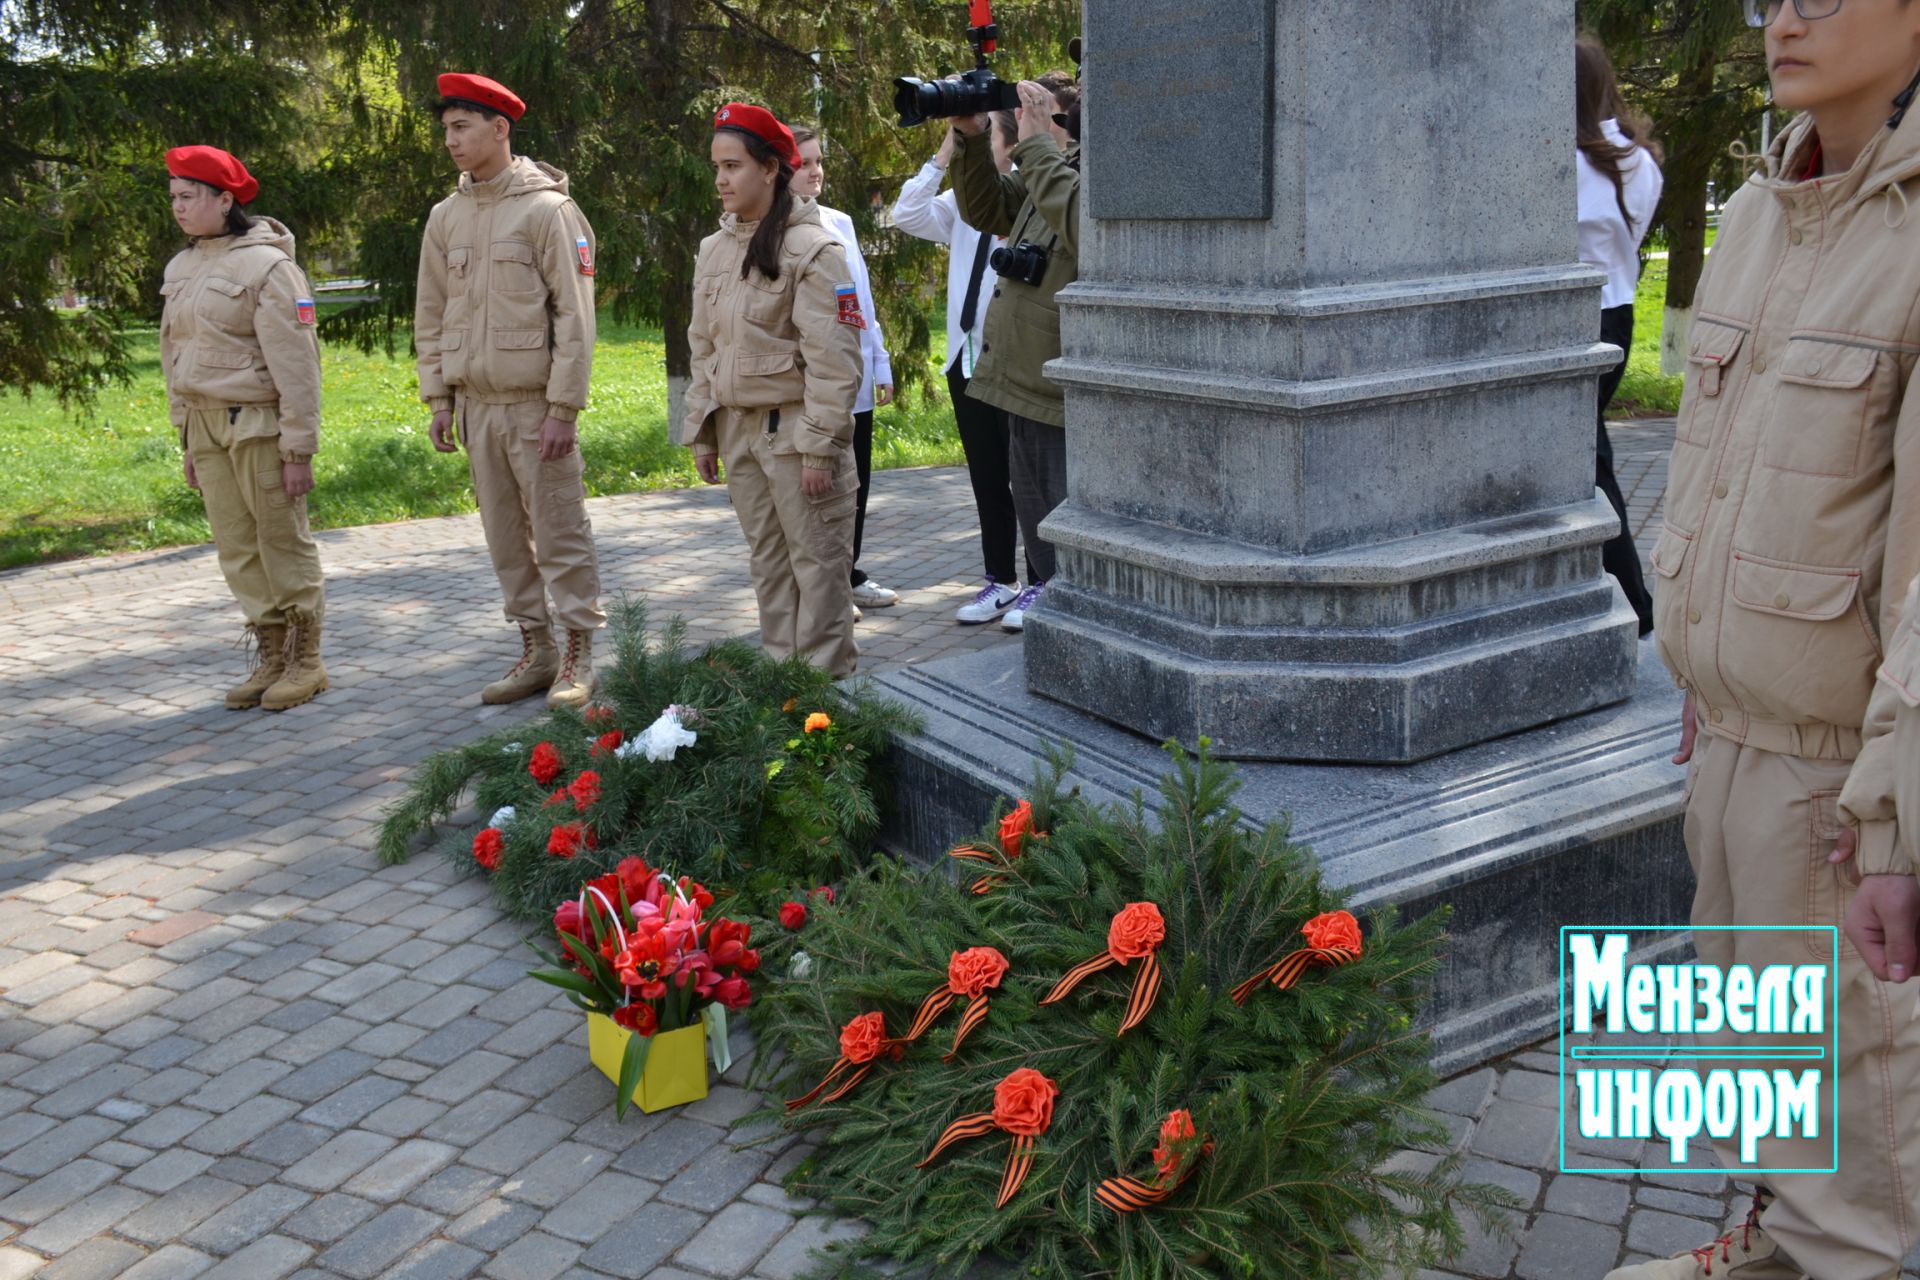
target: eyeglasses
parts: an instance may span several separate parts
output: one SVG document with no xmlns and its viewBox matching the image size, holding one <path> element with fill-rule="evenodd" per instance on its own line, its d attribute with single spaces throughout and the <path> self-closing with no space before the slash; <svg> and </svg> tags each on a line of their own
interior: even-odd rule
<svg viewBox="0 0 1920 1280">
<path fill-rule="evenodd" d="M 1749 26 L 1756 28 L 1765 28 L 1778 18 L 1787 0 L 1744 0 L 1746 19 Z M 1792 6 L 1797 16 L 1805 22 L 1831 17 L 1840 9 L 1842 0 L 1792 0 Z"/>
</svg>

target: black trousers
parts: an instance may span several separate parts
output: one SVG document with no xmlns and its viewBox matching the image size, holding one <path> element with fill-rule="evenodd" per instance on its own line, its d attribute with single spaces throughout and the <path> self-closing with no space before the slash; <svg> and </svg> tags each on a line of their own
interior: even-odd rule
<svg viewBox="0 0 1920 1280">
<path fill-rule="evenodd" d="M 961 371 L 958 356 L 946 374 L 959 437 L 963 448 L 979 524 L 984 573 L 1003 585 L 1020 581 L 1015 565 L 1018 525 L 1011 489 L 1007 423 L 1000 411 L 967 395 L 969 380 Z M 1026 581 L 1034 580 L 1033 564 L 1029 554 Z"/>
<path fill-rule="evenodd" d="M 1620 532 L 1603 546 L 1603 565 L 1618 581 L 1639 619 L 1639 632 L 1643 637 L 1653 630 L 1652 599 L 1644 581 L 1640 559 L 1628 521 L 1626 504 L 1614 473 L 1612 448 L 1604 414 L 1625 373 L 1626 359 L 1599 379 L 1596 450 L 1596 483 L 1612 505 L 1621 522 Z M 1602 310 L 1601 341 L 1620 346 L 1623 352 L 1631 348 L 1634 317 L 1631 303 Z"/>
<path fill-rule="evenodd" d="M 1056 565 L 1054 546 L 1040 537 L 1037 527 L 1068 495 L 1065 429 L 1007 412 L 1011 484 L 1014 506 L 1029 558 L 1031 582 L 1046 582 L 1054 576 Z"/>
<path fill-rule="evenodd" d="M 871 483 L 874 411 L 868 410 L 854 414 L 855 430 L 853 440 L 853 449 L 858 479 L 858 490 L 854 525 L 852 559 L 855 566 L 850 571 L 850 584 L 857 586 L 867 581 L 868 575 L 856 566 L 860 554 Z"/>
</svg>

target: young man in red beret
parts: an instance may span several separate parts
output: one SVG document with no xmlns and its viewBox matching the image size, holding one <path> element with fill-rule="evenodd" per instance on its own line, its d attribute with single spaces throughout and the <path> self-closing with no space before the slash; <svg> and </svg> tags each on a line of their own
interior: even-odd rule
<svg viewBox="0 0 1920 1280">
<path fill-rule="evenodd" d="M 427 220 L 418 273 L 415 338 L 421 397 L 433 412 L 429 438 L 441 453 L 465 445 L 490 554 L 505 597 L 505 616 L 522 630 L 522 655 L 506 675 L 482 690 L 483 703 L 509 703 L 546 690 L 549 706 L 583 705 L 593 693 L 592 636 L 605 620 L 576 439 L 576 417 L 586 405 L 595 337 L 593 231 L 569 195 L 564 172 L 512 153 L 512 129 L 526 105 L 504 85 L 478 75 L 446 74 L 438 78 L 444 144 L 462 175 L 456 192 L 435 206 Z M 555 644 L 554 621 L 567 632 L 564 650 Z"/>
</svg>

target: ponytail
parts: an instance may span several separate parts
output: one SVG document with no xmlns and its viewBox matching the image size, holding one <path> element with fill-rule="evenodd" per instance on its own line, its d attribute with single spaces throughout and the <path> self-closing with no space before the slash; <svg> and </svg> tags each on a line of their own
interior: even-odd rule
<svg viewBox="0 0 1920 1280">
<path fill-rule="evenodd" d="M 762 164 L 772 160 L 777 166 L 775 190 L 769 211 L 760 221 L 750 241 L 741 270 L 743 281 L 756 269 L 770 282 L 779 280 L 780 258 L 794 202 L 789 188 L 794 169 L 782 154 L 760 136 L 744 128 L 723 125 L 719 127 L 740 137 L 754 162 Z"/>
</svg>

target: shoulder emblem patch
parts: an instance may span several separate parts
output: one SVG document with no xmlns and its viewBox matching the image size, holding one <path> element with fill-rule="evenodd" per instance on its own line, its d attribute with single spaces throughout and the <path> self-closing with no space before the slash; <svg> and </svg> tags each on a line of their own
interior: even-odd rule
<svg viewBox="0 0 1920 1280">
<path fill-rule="evenodd" d="M 312 298 L 302 297 L 295 299 L 296 319 L 299 324 L 311 327 L 317 323 L 317 311 L 315 302 Z"/>
<path fill-rule="evenodd" d="M 837 319 L 839 323 L 850 325 L 863 330 L 868 326 L 861 309 L 856 286 L 851 282 L 836 284 L 835 289 L 837 304 Z"/>
<path fill-rule="evenodd" d="M 576 249 L 579 265 L 580 274 L 591 276 L 595 274 L 591 248 L 588 241 L 585 237 L 576 237 Z"/>
</svg>

